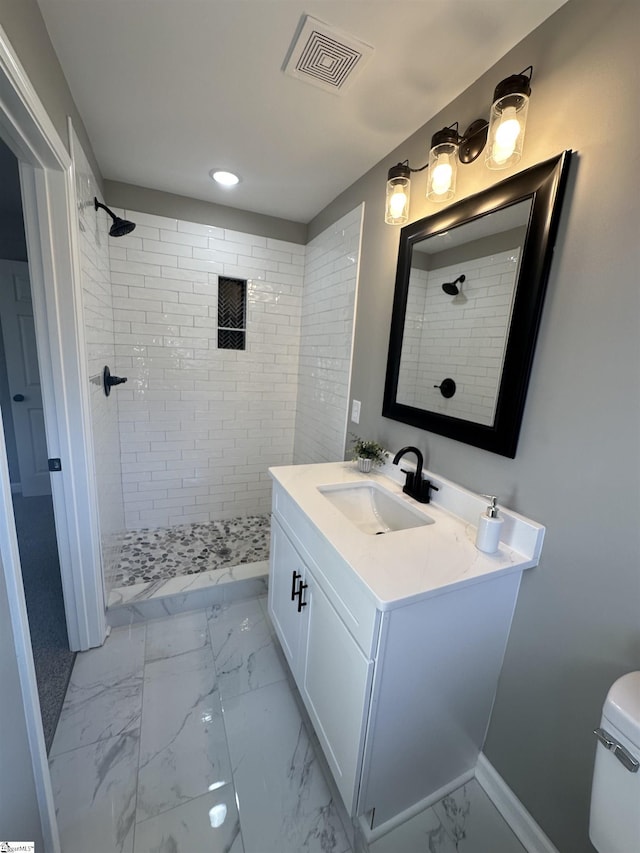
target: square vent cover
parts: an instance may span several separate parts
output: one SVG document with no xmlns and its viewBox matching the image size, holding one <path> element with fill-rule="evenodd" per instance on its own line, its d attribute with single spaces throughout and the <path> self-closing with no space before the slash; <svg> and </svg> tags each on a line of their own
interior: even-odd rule
<svg viewBox="0 0 640 853">
<path fill-rule="evenodd" d="M 305 15 L 298 35 L 292 45 L 283 71 L 289 75 L 335 94 L 343 94 L 371 56 L 374 50 L 372 46 L 309 15 Z"/>
</svg>

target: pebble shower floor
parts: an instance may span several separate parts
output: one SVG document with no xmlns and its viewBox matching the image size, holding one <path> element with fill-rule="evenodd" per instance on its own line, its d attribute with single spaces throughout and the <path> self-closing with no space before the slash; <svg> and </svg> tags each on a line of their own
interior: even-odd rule
<svg viewBox="0 0 640 853">
<path fill-rule="evenodd" d="M 218 569 L 240 564 L 267 560 L 269 555 L 270 515 L 259 515 L 205 523 L 195 523 L 168 528 L 144 529 L 129 532 L 123 535 L 119 564 L 113 578 L 114 586 L 123 587 Z"/>
</svg>

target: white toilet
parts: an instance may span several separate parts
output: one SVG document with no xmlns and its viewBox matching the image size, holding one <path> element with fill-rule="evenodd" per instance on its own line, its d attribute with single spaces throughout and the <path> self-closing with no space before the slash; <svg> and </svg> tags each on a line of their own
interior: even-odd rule
<svg viewBox="0 0 640 853">
<path fill-rule="evenodd" d="M 600 726 L 595 732 L 598 739 L 592 787 L 589 836 L 594 846 L 601 853 L 640 853 L 640 672 L 632 672 L 620 678 L 613 684 L 606 697 Z"/>
</svg>

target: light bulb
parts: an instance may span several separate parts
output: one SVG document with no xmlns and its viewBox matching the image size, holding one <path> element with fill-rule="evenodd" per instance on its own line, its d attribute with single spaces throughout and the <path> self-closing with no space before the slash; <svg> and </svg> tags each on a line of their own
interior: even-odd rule
<svg viewBox="0 0 640 853">
<path fill-rule="evenodd" d="M 504 109 L 500 123 L 496 131 L 496 142 L 500 147 L 515 146 L 515 143 L 521 131 L 521 127 L 517 117 L 515 107 L 510 106 Z"/>
<path fill-rule="evenodd" d="M 403 186 L 397 186 L 394 190 L 389 200 L 389 210 L 391 215 L 395 220 L 402 216 L 407 204 L 407 197 Z"/>
<path fill-rule="evenodd" d="M 432 190 L 435 194 L 440 195 L 445 194 L 449 189 L 451 185 L 452 173 L 452 167 L 450 162 L 450 158 L 448 154 L 440 154 L 437 159 L 436 164 L 431 177 L 431 182 Z"/>
<path fill-rule="evenodd" d="M 385 223 L 392 225 L 404 225 L 408 220 L 408 216 L 410 200 L 410 169 L 407 163 L 400 163 L 389 170 L 386 188 L 385 211 Z"/>
<path fill-rule="evenodd" d="M 528 109 L 530 89 L 529 80 L 525 74 L 508 77 L 496 87 L 490 118 L 486 151 L 486 166 L 491 169 L 504 169 L 516 164 L 522 156 Z"/>
<path fill-rule="evenodd" d="M 513 153 L 515 149 L 517 139 L 521 132 L 521 126 L 516 114 L 516 108 L 511 106 L 504 109 L 501 120 L 496 130 L 492 153 L 493 159 L 498 163 L 505 162 Z"/>
<path fill-rule="evenodd" d="M 457 132 L 450 128 L 446 128 L 432 136 L 432 146 L 429 152 L 429 170 L 427 182 L 427 198 L 434 202 L 441 203 L 454 197 L 456 185 L 458 142 Z"/>
</svg>

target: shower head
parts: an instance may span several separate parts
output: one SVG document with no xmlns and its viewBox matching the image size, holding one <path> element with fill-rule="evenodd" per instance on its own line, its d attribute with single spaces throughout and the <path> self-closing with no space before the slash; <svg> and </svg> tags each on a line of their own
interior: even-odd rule
<svg viewBox="0 0 640 853">
<path fill-rule="evenodd" d="M 113 223 L 108 234 L 113 237 L 120 237 L 129 233 L 135 229 L 136 224 L 130 221 L 121 218 L 117 216 L 105 205 L 99 202 L 97 198 L 94 197 L 94 204 L 96 212 L 100 208 L 104 209 L 113 219 Z"/>
<path fill-rule="evenodd" d="M 467 277 L 463 274 L 452 282 L 446 282 L 442 284 L 442 288 L 445 293 L 451 296 L 455 296 L 459 294 L 460 290 L 457 285 L 463 283 Z"/>
</svg>

